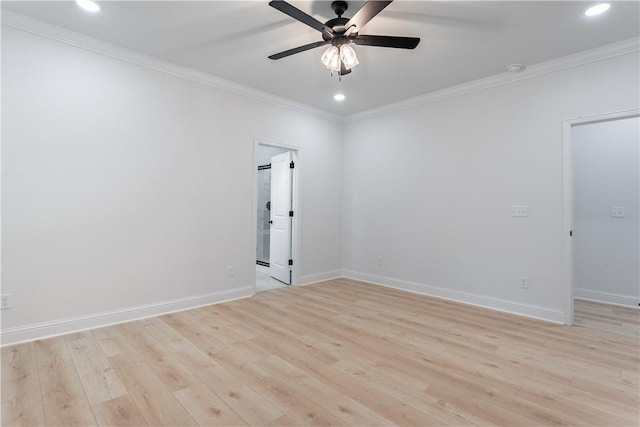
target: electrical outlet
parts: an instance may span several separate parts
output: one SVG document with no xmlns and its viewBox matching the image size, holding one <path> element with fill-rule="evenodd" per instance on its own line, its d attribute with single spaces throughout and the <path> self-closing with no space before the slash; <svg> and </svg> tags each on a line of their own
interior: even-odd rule
<svg viewBox="0 0 640 427">
<path fill-rule="evenodd" d="M 228 273 L 228 277 L 233 277 L 234 275 L 234 268 L 233 266 L 229 266 L 227 267 Z"/>
<path fill-rule="evenodd" d="M 1 295 L 0 304 L 0 308 L 3 309 L 7 309 L 11 307 L 11 295 L 13 294 L 3 294 Z"/>
<path fill-rule="evenodd" d="M 376 259 L 376 265 L 382 265 L 382 257 L 380 256 L 379 255 Z"/>
<path fill-rule="evenodd" d="M 526 276 L 520 276 L 520 288 L 524 289 L 528 289 L 529 287 L 528 277 Z"/>
</svg>

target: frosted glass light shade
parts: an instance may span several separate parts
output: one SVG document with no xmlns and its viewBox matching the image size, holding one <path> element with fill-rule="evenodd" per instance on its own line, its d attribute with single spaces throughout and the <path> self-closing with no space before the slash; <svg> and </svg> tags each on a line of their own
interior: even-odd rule
<svg viewBox="0 0 640 427">
<path fill-rule="evenodd" d="M 340 49 L 336 46 L 331 46 L 327 49 L 326 49 L 321 58 L 322 63 L 330 70 L 336 72 L 340 71 Z"/>
<path fill-rule="evenodd" d="M 346 44 L 340 47 L 340 57 L 344 65 L 347 70 L 352 68 L 359 64 L 355 51 L 350 45 Z"/>
</svg>

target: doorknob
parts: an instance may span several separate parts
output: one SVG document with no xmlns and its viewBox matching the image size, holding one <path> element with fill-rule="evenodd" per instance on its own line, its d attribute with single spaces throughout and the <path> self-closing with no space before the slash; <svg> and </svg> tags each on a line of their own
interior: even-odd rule
<svg viewBox="0 0 640 427">
<path fill-rule="evenodd" d="M 269 224 L 273 224 L 273 221 L 271 220 L 269 220 Z"/>
</svg>

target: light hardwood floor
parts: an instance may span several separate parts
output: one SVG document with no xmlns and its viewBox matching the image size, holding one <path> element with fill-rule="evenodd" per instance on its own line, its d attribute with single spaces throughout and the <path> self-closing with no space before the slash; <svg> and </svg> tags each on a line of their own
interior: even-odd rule
<svg viewBox="0 0 640 427">
<path fill-rule="evenodd" d="M 261 293 L 251 298 L 2 349 L 2 425 L 249 425 L 280 426 L 293 425 L 416 426 L 439 425 L 587 425 L 592 426 L 639 425 L 639 311 L 577 301 L 576 326 L 566 327 L 347 280 L 335 280 L 305 287 L 290 287 Z"/>
</svg>

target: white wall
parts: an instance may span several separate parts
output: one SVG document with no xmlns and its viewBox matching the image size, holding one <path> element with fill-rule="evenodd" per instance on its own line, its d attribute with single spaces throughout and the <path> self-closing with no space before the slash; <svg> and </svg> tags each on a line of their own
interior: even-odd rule
<svg viewBox="0 0 640 427">
<path fill-rule="evenodd" d="M 638 56 L 636 52 L 506 84 L 347 124 L 345 131 L 344 255 L 347 274 L 352 277 L 556 321 L 563 322 L 562 243 L 563 234 L 562 121 L 566 119 L 639 107 Z M 529 205 L 529 218 L 510 218 L 510 205 Z M 529 276 L 529 289 L 519 288 L 519 276 Z M 375 263 L 378 256 L 382 257 L 382 266 Z"/>
<path fill-rule="evenodd" d="M 302 281 L 338 273 L 341 267 L 341 242 L 342 124 L 299 113 L 15 29 L 2 26 L 2 293 L 12 293 L 13 308 L 2 311 L 3 343 L 173 309 L 251 294 L 255 259 L 253 209 L 254 163 L 254 138 L 300 146 Z M 227 277 L 227 265 L 235 266 L 235 277 Z"/>
<path fill-rule="evenodd" d="M 640 184 L 639 168 L 640 158 L 640 118 L 627 119 L 576 126 L 572 129 L 571 140 L 573 148 L 574 181 L 574 283 L 576 296 L 593 300 L 637 307 L 640 299 L 640 251 L 639 206 Z M 624 218 L 611 217 L 611 207 L 624 207 Z"/>
</svg>

